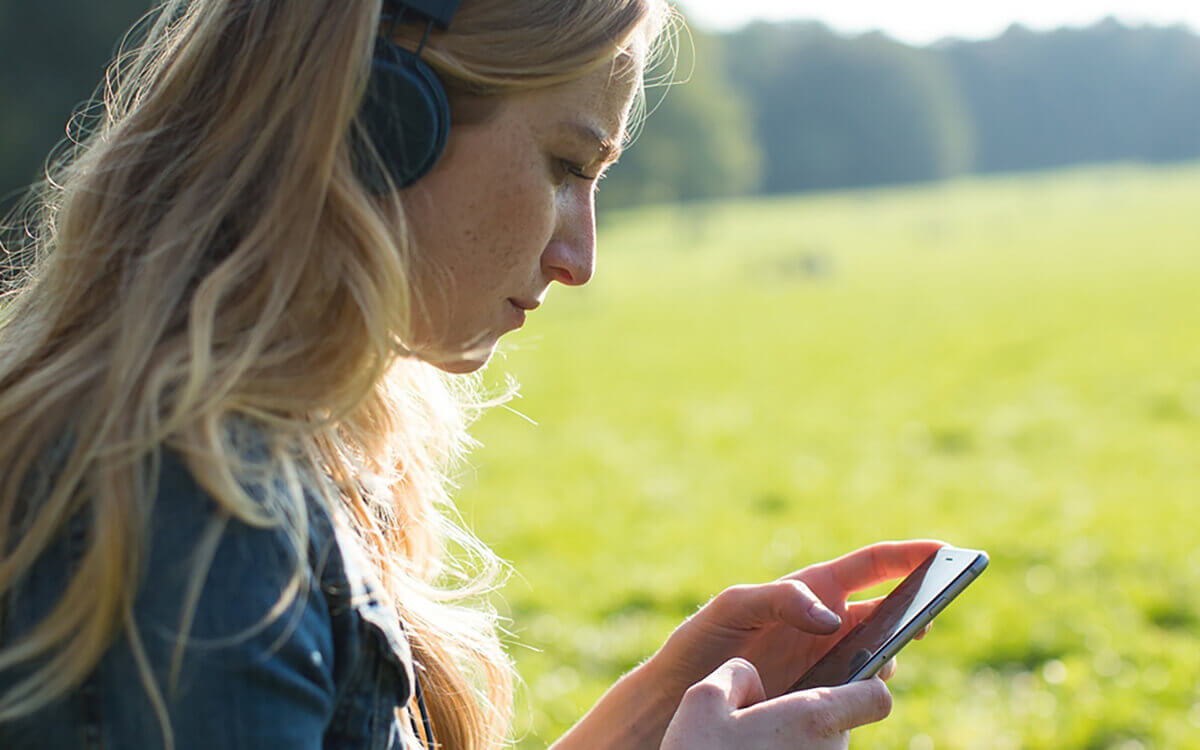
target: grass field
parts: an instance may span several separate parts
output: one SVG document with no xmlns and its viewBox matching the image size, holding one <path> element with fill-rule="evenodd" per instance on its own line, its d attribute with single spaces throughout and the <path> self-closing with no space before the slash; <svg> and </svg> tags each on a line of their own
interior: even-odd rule
<svg viewBox="0 0 1200 750">
<path fill-rule="evenodd" d="M 878 539 L 932 536 L 990 551 L 992 567 L 901 660 L 892 718 L 854 734 L 854 748 L 1200 749 L 1200 471 L 1200 166 L 1167 169 L 1122 167 L 962 181 L 935 186 L 631 212 L 610 217 L 601 228 L 599 276 L 584 290 L 555 289 L 489 374 L 517 376 L 524 396 L 511 404 L 539 426 L 503 409 L 493 410 L 474 430 L 485 446 L 474 454 L 458 499 L 468 521 L 516 570 L 501 603 L 517 638 L 513 650 L 525 683 L 518 719 L 522 748 L 548 745 L 618 676 L 654 650 L 678 622 L 727 584 L 768 579 Z"/>
</svg>

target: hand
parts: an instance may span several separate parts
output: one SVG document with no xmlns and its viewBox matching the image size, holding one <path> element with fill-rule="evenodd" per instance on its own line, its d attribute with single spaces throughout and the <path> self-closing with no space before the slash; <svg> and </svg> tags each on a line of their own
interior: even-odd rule
<svg viewBox="0 0 1200 750">
<path fill-rule="evenodd" d="M 767 701 L 763 685 L 753 665 L 742 659 L 733 659 L 723 664 L 713 673 L 687 691 L 666 731 L 660 750 L 718 750 L 752 748 L 759 750 L 796 750 L 845 750 L 849 743 L 849 730 L 885 718 L 891 710 L 891 696 L 881 680 L 873 679 L 837 687 L 800 691 Z"/>
<path fill-rule="evenodd" d="M 847 604 L 848 595 L 884 581 L 904 576 L 943 545 L 936 541 L 915 541 L 871 545 L 836 560 L 809 567 L 771 583 L 734 587 L 721 593 L 676 630 L 657 654 L 622 678 L 554 747 L 558 750 L 585 750 L 715 747 L 759 747 L 740 733 L 794 730 L 796 720 L 808 739 L 828 735 L 811 748 L 845 748 L 844 729 L 831 728 L 839 721 L 852 727 L 884 717 L 891 700 L 880 679 L 834 688 L 802 691 L 771 701 L 796 681 L 829 647 L 873 610 L 880 600 Z M 879 673 L 884 680 L 895 669 L 892 662 Z M 822 606 L 833 611 L 833 619 L 821 620 Z M 727 698 L 722 703 L 714 698 L 718 687 Z M 663 744 L 669 724 L 671 745 Z M 717 704 L 726 707 L 723 713 L 710 710 Z M 731 732 L 738 732 L 738 741 L 728 741 Z M 785 747 L 798 747 L 793 737 Z"/>
<path fill-rule="evenodd" d="M 770 583 L 736 586 L 722 592 L 676 630 L 651 661 L 666 689 L 674 689 L 678 696 L 732 658 L 741 657 L 754 665 L 768 698 L 780 695 L 843 635 L 868 616 L 881 600 L 847 603 L 851 594 L 889 580 L 905 576 L 944 544 L 935 540 L 876 543 L 829 562 L 814 565 Z M 895 669 L 893 664 L 882 675 L 886 677 Z"/>
</svg>

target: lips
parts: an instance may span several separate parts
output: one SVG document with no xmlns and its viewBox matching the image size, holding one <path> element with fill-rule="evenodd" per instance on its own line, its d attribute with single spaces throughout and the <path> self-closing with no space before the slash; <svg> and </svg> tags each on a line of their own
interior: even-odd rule
<svg viewBox="0 0 1200 750">
<path fill-rule="evenodd" d="M 531 311 L 539 307 L 541 303 L 540 300 L 524 300 L 516 298 L 509 298 L 508 301 L 518 308 L 525 311 Z"/>
<path fill-rule="evenodd" d="M 515 330 L 523 327 L 526 319 L 527 312 L 526 308 L 522 307 L 516 300 L 509 298 L 507 302 L 509 306 L 509 330 Z"/>
</svg>

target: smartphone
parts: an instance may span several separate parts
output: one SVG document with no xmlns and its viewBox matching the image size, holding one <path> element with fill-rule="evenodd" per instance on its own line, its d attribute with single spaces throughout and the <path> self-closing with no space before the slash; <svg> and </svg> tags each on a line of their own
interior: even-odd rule
<svg viewBox="0 0 1200 750">
<path fill-rule="evenodd" d="M 787 692 L 839 685 L 872 677 L 927 625 L 987 567 L 988 557 L 985 552 L 946 546 L 929 556 L 882 601 L 874 612 L 830 648 Z"/>
</svg>

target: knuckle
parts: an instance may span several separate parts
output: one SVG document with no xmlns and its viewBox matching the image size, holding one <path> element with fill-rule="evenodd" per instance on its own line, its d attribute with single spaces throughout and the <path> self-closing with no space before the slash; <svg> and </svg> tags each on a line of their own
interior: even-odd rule
<svg viewBox="0 0 1200 750">
<path fill-rule="evenodd" d="M 798 600 L 811 604 L 812 597 L 806 586 L 798 582 L 787 580 L 783 580 L 770 584 L 770 592 L 773 608 L 777 617 L 785 606 L 794 606 Z"/>
<path fill-rule="evenodd" d="M 782 619 L 784 610 L 788 608 L 794 601 L 798 593 L 803 594 L 792 582 L 784 580 L 773 582 L 764 586 L 763 591 L 766 596 L 768 606 L 772 615 L 777 619 Z"/>
<path fill-rule="evenodd" d="M 815 601 L 817 597 L 808 585 L 802 581 L 794 579 L 785 579 L 782 583 L 790 587 L 794 592 L 799 593 L 802 597 Z"/>
<path fill-rule="evenodd" d="M 730 607 L 739 607 L 746 597 L 748 586 L 744 585 L 737 585 L 725 589 L 719 593 L 713 598 L 713 605 L 721 608 Z"/>
<path fill-rule="evenodd" d="M 838 722 L 836 712 L 828 700 L 819 700 L 810 704 L 804 716 L 802 727 L 810 736 L 821 738 L 833 736 L 841 731 Z"/>
<path fill-rule="evenodd" d="M 703 681 L 693 685 L 685 691 L 684 702 L 696 702 L 705 703 L 724 699 L 724 692 L 717 684 L 707 681 Z"/>
<path fill-rule="evenodd" d="M 757 673 L 757 670 L 751 662 L 745 658 L 740 657 L 734 657 L 725 662 L 726 666 L 733 671 L 735 675 L 738 674 Z"/>
</svg>

